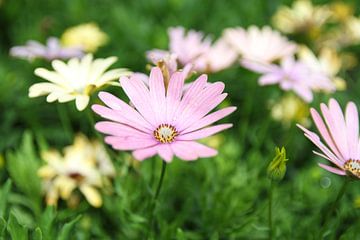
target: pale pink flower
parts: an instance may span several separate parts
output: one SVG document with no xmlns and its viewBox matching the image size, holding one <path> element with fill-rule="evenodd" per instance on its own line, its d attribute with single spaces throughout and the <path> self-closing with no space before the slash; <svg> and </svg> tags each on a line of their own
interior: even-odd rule
<svg viewBox="0 0 360 240">
<path fill-rule="evenodd" d="M 233 48 L 240 54 L 243 59 L 254 61 L 262 63 L 269 63 L 294 54 L 298 45 L 290 41 L 285 37 L 281 35 L 278 31 L 272 30 L 268 25 L 260 29 L 259 27 L 255 26 L 250 26 L 247 30 L 240 27 L 234 28 L 225 29 L 224 33 L 224 37 Z"/>
<path fill-rule="evenodd" d="M 263 74 L 259 79 L 259 84 L 262 85 L 279 84 L 280 88 L 286 91 L 292 90 L 293 91 L 306 102 L 311 102 L 313 99 L 313 90 L 325 90 L 328 92 L 335 91 L 335 86 L 331 81 L 328 76 L 320 72 L 312 71 L 314 70 L 304 63 L 300 61 L 296 61 L 293 57 L 287 57 L 281 61 L 280 65 L 270 64 L 262 64 L 251 61 L 242 60 L 242 63 L 245 67 L 255 72 Z"/>
<path fill-rule="evenodd" d="M 32 60 L 36 58 L 42 58 L 50 61 L 56 59 L 69 59 L 74 57 L 78 58 L 83 57 L 84 53 L 82 49 L 74 47 L 65 47 L 60 45 L 59 39 L 54 37 L 47 38 L 46 46 L 36 41 L 31 40 L 27 42 L 25 46 L 15 46 L 10 49 L 10 55 L 14 57 L 23 58 L 28 60 Z"/>
<path fill-rule="evenodd" d="M 338 103 L 335 99 L 330 99 L 328 106 L 322 102 L 321 107 L 321 111 L 323 118 L 321 116 L 315 109 L 311 109 L 311 114 L 314 122 L 323 140 L 315 133 L 307 129 L 300 125 L 297 126 L 304 131 L 304 135 L 320 149 L 322 153 L 314 151 L 315 154 L 330 161 L 335 166 L 331 166 L 319 163 L 319 166 L 330 172 L 340 175 L 348 175 L 360 178 L 360 152 L 359 129 L 359 120 L 357 107 L 353 102 L 349 102 L 346 107 L 345 113 L 344 115 Z"/>
<path fill-rule="evenodd" d="M 169 28 L 168 32 L 169 36 L 169 51 L 177 56 L 178 61 L 183 65 L 185 65 L 189 63 L 193 63 L 194 60 L 209 50 L 211 45 L 211 38 L 205 38 L 203 33 L 195 30 L 190 30 L 186 33 L 185 29 L 182 27 L 172 27 L 174 28 Z"/>
<path fill-rule="evenodd" d="M 207 75 L 202 75 L 191 85 L 187 91 L 183 93 L 184 75 L 178 72 L 172 75 L 167 89 L 165 89 L 162 71 L 156 67 L 151 70 L 148 88 L 142 80 L 133 75 L 129 78 L 123 76 L 119 82 L 135 108 L 114 96 L 103 91 L 99 95 L 100 99 L 108 106 L 95 105 L 91 108 L 97 113 L 110 121 L 97 122 L 95 129 L 110 136 L 105 137 L 106 143 L 119 150 L 131 150 L 135 159 L 144 160 L 157 154 L 168 163 L 172 160 L 174 155 L 183 160 L 195 160 L 200 157 L 209 157 L 217 155 L 217 151 L 195 141 L 210 136 L 232 126 L 232 124 L 221 124 L 213 126 L 208 126 L 235 111 L 236 107 L 228 107 L 208 114 L 224 100 L 227 94 L 223 93 L 224 85 L 221 81 L 207 85 Z"/>
<path fill-rule="evenodd" d="M 220 71 L 229 67 L 234 63 L 238 56 L 236 52 L 231 48 L 224 38 L 221 38 L 215 42 L 207 52 L 202 55 L 194 61 L 194 70 L 201 72 L 216 72 Z"/>
</svg>

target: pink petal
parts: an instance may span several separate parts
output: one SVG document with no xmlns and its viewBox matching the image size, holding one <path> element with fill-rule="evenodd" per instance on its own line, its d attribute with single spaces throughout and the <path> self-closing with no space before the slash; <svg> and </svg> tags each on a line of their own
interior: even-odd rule
<svg viewBox="0 0 360 240">
<path fill-rule="evenodd" d="M 348 143 L 349 151 L 349 158 L 352 159 L 357 159 L 358 155 L 358 150 L 359 130 L 359 122 L 358 113 L 356 105 L 352 102 L 347 103 L 346 112 L 346 126 Z"/>
<path fill-rule="evenodd" d="M 173 152 L 169 144 L 161 144 L 157 145 L 157 151 L 161 158 L 165 160 L 167 162 L 171 162 L 173 157 Z"/>
<path fill-rule="evenodd" d="M 173 122 L 173 118 L 174 114 L 175 113 L 180 102 L 183 90 L 185 78 L 184 74 L 179 72 L 175 72 L 171 77 L 167 91 L 166 103 L 167 115 L 167 122 Z"/>
<path fill-rule="evenodd" d="M 165 93 L 164 81 L 163 76 L 161 70 L 157 67 L 153 67 L 151 71 L 149 79 L 150 97 L 152 108 L 154 110 L 156 121 L 157 119 L 156 125 L 160 125 L 162 123 L 166 120 L 165 117 L 166 112 Z"/>
<path fill-rule="evenodd" d="M 338 150 L 324 122 L 320 115 L 315 109 L 311 108 L 310 111 L 315 124 L 318 130 L 325 141 L 326 143 L 338 158 L 341 159 L 342 157 L 342 156 Z"/>
<path fill-rule="evenodd" d="M 190 93 L 191 87 L 189 89 L 186 93 L 179 106 L 175 116 L 177 120 L 173 123 L 178 129 L 183 128 L 182 123 L 190 117 L 193 117 L 194 111 L 195 111 L 204 106 L 207 106 L 209 101 L 212 100 L 224 90 L 224 84 L 219 82 L 206 86 L 201 92 L 194 92 Z"/>
<path fill-rule="evenodd" d="M 146 86 L 140 78 L 139 80 L 136 76 L 132 76 L 130 80 L 126 77 L 121 77 L 120 80 L 121 85 L 124 90 L 126 94 L 139 112 L 148 122 L 152 124 L 153 127 L 157 127 L 155 116 L 154 112 L 152 108 L 149 91 Z"/>
<path fill-rule="evenodd" d="M 318 163 L 319 166 L 328 171 L 334 173 L 338 175 L 344 175 L 342 176 L 346 175 L 346 172 L 343 170 L 329 166 L 324 164 Z"/>
<path fill-rule="evenodd" d="M 175 155 L 179 158 L 183 160 L 189 160 L 187 161 L 195 160 L 199 157 L 198 156 L 195 149 L 194 149 L 190 147 L 189 146 L 188 142 L 181 141 L 177 141 L 175 142 L 174 142 L 170 145 Z"/>
<path fill-rule="evenodd" d="M 227 116 L 233 112 L 238 108 L 234 107 L 228 107 L 223 109 L 222 109 L 212 113 L 195 122 L 194 124 L 182 131 L 182 134 L 184 134 L 207 126 Z"/>
<path fill-rule="evenodd" d="M 119 150 L 133 150 L 137 149 L 150 147 L 158 144 L 158 142 L 154 139 L 142 139 L 135 137 L 128 137 L 130 136 L 122 137 L 112 136 L 108 136 L 106 137 L 105 138 L 105 142 L 108 144 L 112 145 L 113 148 Z"/>
<path fill-rule="evenodd" d="M 177 129 L 181 132 L 193 124 L 197 122 L 216 107 L 217 106 L 226 98 L 227 94 L 223 92 L 223 94 L 210 98 L 207 102 L 200 105 L 199 104 L 197 108 L 193 108 L 191 112 L 190 110 L 187 115 L 183 114 L 183 121 L 179 124 L 177 125 Z"/>
<path fill-rule="evenodd" d="M 108 121 L 102 121 L 97 123 L 96 122 L 95 128 L 97 131 L 114 136 L 125 137 L 127 136 L 137 138 L 147 139 L 151 139 L 154 137 L 137 129 L 122 124 Z"/>
<path fill-rule="evenodd" d="M 133 157 L 138 160 L 141 161 L 154 156 L 156 153 L 157 155 L 157 145 L 154 146 L 146 148 L 138 149 L 132 152 Z"/>
<path fill-rule="evenodd" d="M 99 94 L 99 98 L 108 106 L 113 109 L 119 111 L 115 111 L 115 114 L 120 113 L 123 117 L 129 121 L 134 123 L 134 125 L 139 125 L 143 127 L 152 131 L 154 128 L 142 115 L 133 108 L 126 103 L 124 102 L 120 99 L 109 93 L 105 92 L 100 92 Z M 94 112 L 97 109 L 95 108 Z M 101 113 L 97 113 L 100 114 L 101 116 Z"/>
<path fill-rule="evenodd" d="M 141 118 L 140 119 L 136 119 L 129 114 L 127 115 L 117 110 L 113 110 L 109 108 L 99 105 L 93 105 L 91 109 L 102 117 L 113 121 L 128 125 L 139 130 L 145 132 L 150 133 L 152 132 L 151 127 L 145 120 L 142 120 L 142 117 L 135 111 L 137 115 Z"/>
<path fill-rule="evenodd" d="M 343 165 L 344 161 L 343 159 L 339 159 L 320 141 L 320 139 L 317 134 L 314 133 L 305 128 L 299 124 L 296 125 L 306 133 L 304 135 L 320 149 L 328 158 L 328 159 L 336 165 L 340 167 Z"/>
<path fill-rule="evenodd" d="M 320 106 L 323 115 L 328 128 L 333 140 L 342 156 L 343 159 L 346 160 L 348 159 L 347 142 L 345 135 L 346 130 L 344 127 L 343 129 L 339 128 L 339 122 L 334 119 L 332 114 L 325 104 L 322 103 Z M 337 120 L 339 120 L 338 118 L 337 116 Z M 345 124 L 344 121 L 343 124 Z"/>
<path fill-rule="evenodd" d="M 199 143 L 194 141 L 190 141 L 190 142 L 183 143 L 186 144 L 193 149 L 197 153 L 198 157 L 211 157 L 216 156 L 218 152 L 214 149 Z"/>
<path fill-rule="evenodd" d="M 202 130 L 199 130 L 182 135 L 184 134 L 182 134 L 175 139 L 180 140 L 194 140 L 204 138 L 212 135 L 224 130 L 233 126 L 232 124 L 221 124 L 217 125 L 201 129 Z"/>
<path fill-rule="evenodd" d="M 260 85 L 266 85 L 275 84 L 279 82 L 280 82 L 281 78 L 282 77 L 277 74 L 272 73 L 266 74 L 260 77 L 258 81 Z"/>
</svg>

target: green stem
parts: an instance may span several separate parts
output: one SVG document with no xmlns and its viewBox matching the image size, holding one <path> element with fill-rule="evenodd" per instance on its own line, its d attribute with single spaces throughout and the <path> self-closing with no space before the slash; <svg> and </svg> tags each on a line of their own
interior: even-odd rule
<svg viewBox="0 0 360 240">
<path fill-rule="evenodd" d="M 268 223 L 269 233 L 269 237 L 268 235 L 269 240 L 272 240 L 273 232 L 272 215 L 272 207 L 273 195 L 273 191 L 274 185 L 273 180 L 270 180 L 270 184 L 269 199 L 268 216 Z"/>
<path fill-rule="evenodd" d="M 331 205 L 325 216 L 325 218 L 323 218 L 323 223 L 320 229 L 319 234 L 319 239 L 322 239 L 327 226 L 329 221 L 334 213 L 335 210 L 343 196 L 346 191 L 347 188 L 351 179 L 349 178 L 351 177 L 346 177 L 345 182 L 344 180 L 343 184 L 338 193 L 335 200 Z"/>
<path fill-rule="evenodd" d="M 166 170 L 166 165 L 168 164 L 164 161 L 162 161 L 162 166 L 160 178 L 158 183 L 154 197 L 153 197 L 150 209 L 151 212 L 150 213 L 149 223 L 148 236 L 149 236 L 150 231 L 155 227 L 154 214 L 156 207 L 157 200 L 159 196 L 163 182 Z"/>
<path fill-rule="evenodd" d="M 57 109 L 60 119 L 62 125 L 65 133 L 70 143 L 71 142 L 73 141 L 73 135 L 74 135 L 73 131 L 66 107 L 67 106 L 65 106 L 61 104 L 57 104 Z"/>
</svg>

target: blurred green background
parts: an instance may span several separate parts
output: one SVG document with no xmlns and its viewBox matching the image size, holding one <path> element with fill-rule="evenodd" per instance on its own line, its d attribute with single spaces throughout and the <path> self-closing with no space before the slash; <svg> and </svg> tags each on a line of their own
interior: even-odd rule
<svg viewBox="0 0 360 240">
<path fill-rule="evenodd" d="M 81 215 L 81 219 L 72 227 L 72 234 L 63 239 L 142 239 L 147 225 L 146 203 L 151 197 L 148 184 L 155 163 L 155 176 L 157 180 L 160 169 L 160 159 L 147 160 L 138 167 L 124 167 L 124 160 L 129 154 L 121 153 L 115 162 L 119 173 L 114 182 L 114 195 L 106 196 L 103 208 L 94 210 L 84 202 L 76 209 L 67 209 L 65 205 L 60 205 L 55 215 L 54 209 L 46 209 L 41 194 L 34 190 L 39 188 L 39 183 L 36 179 L 36 168 L 40 165 L 39 150 L 48 146 L 61 148 L 72 143 L 73 133 L 81 132 L 94 137 L 92 129 L 83 113 L 76 111 L 73 101 L 67 104 L 48 104 L 44 97 L 28 99 L 28 87 L 40 80 L 32 73 L 36 67 L 51 65 L 40 60 L 29 62 L 9 57 L 9 47 L 24 44 L 29 38 L 43 42 L 50 36 L 60 36 L 69 27 L 83 23 L 96 22 L 105 33 L 109 35 L 110 41 L 96 53 L 97 57 L 117 56 L 119 60 L 114 67 L 127 67 L 133 71 L 147 72 L 145 51 L 155 48 L 168 49 L 167 27 L 179 25 L 202 31 L 216 39 L 226 27 L 272 24 L 270 18 L 281 4 L 289 5 L 293 1 L 269 0 L 240 0 L 218 1 L 171 0 L 167 1 L 153 0 L 124 1 L 108 0 L 73 0 L 69 1 L 27 0 L 0 0 L 0 153 L 6 161 L 0 168 L 0 215 L 19 232 L 28 231 L 29 239 L 36 238 L 38 230 L 43 232 L 43 239 L 54 239 L 58 232 L 64 231 L 65 223 Z M 303 137 L 302 132 L 293 123 L 289 128 L 271 119 L 268 103 L 271 99 L 278 100 L 283 93 L 276 87 L 259 87 L 256 80 L 258 76 L 236 65 L 225 71 L 209 76 L 210 81 L 224 81 L 229 95 L 224 105 L 236 105 L 239 109 L 224 121 L 234 123 L 234 127 L 220 135 L 219 155 L 211 159 L 202 159 L 192 163 L 176 160 L 169 165 L 156 214 L 159 225 L 153 239 L 267 239 L 267 199 L 269 183 L 266 177 L 266 167 L 273 157 L 275 146 L 285 146 L 288 153 L 288 169 L 285 180 L 276 185 L 274 205 L 274 215 L 275 239 L 314 239 L 321 223 L 321 217 L 335 197 L 344 179 L 329 173 L 316 165 L 322 161 L 310 151 L 315 148 Z M 329 233 L 329 239 L 359 239 L 360 193 L 359 183 L 354 181 L 342 201 L 337 215 L 331 222 L 331 229 L 337 229 Z M 357 67 L 343 74 L 348 84 L 348 90 L 331 95 L 344 105 L 350 99 L 360 105 L 360 68 Z M 311 105 L 317 109 L 320 102 L 327 101 L 329 95 L 319 94 Z M 5 183 L 8 178 L 12 179 L 12 187 L 8 192 Z M 357 17 L 360 9 L 357 1 L 348 1 L 356 7 Z M 350 50 L 360 58 L 358 47 Z M 120 94 L 121 90 L 114 88 L 112 92 Z M 10 216 L 15 216 L 19 225 L 13 220 Z M 314 1 L 319 4 L 331 1 Z M 53 218 L 52 224 L 45 224 Z M 27 178 L 29 186 L 25 186 Z M 95 95 L 93 101 L 98 101 Z"/>
</svg>

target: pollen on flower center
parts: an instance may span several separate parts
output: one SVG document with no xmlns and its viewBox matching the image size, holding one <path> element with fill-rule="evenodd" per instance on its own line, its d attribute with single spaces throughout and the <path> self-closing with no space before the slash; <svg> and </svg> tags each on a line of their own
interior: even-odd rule
<svg viewBox="0 0 360 240">
<path fill-rule="evenodd" d="M 346 172 L 351 174 L 355 176 L 360 178 L 360 160 L 355 160 L 349 159 L 351 160 L 346 161 L 343 167 L 344 167 L 344 168 Z"/>
<path fill-rule="evenodd" d="M 174 141 L 176 136 L 178 135 L 176 128 L 168 124 L 160 124 L 154 131 L 154 136 L 156 139 L 157 140 L 162 143 L 170 143 Z"/>
</svg>

